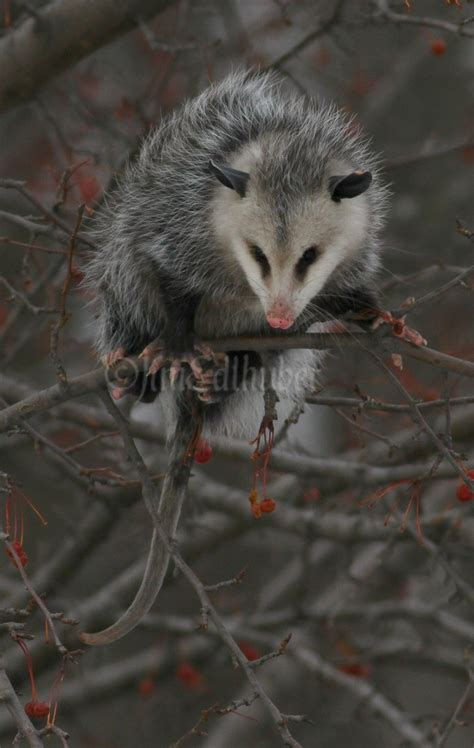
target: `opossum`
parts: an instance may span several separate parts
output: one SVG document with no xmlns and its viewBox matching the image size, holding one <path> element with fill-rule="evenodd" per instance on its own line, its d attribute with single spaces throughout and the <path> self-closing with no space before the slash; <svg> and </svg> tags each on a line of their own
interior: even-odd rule
<svg viewBox="0 0 474 748">
<path fill-rule="evenodd" d="M 281 335 L 305 331 L 313 324 L 377 306 L 377 277 L 380 249 L 379 237 L 388 194 L 379 172 L 378 161 L 354 122 L 334 106 L 285 92 L 281 79 L 270 73 L 238 72 L 213 85 L 168 117 L 146 138 L 138 156 L 125 170 L 99 216 L 95 229 L 98 250 L 89 267 L 88 280 L 98 299 L 97 348 L 108 366 L 128 354 L 143 355 L 147 368 L 130 389 L 146 402 L 159 393 L 158 401 L 167 403 L 169 426 L 176 425 L 158 511 L 161 530 L 174 537 L 186 489 L 182 471 L 189 471 L 190 421 L 181 390 L 165 386 L 177 374 L 188 372 L 184 397 L 191 387 L 200 399 L 199 418 L 208 432 L 255 436 L 264 410 L 259 371 L 271 369 L 273 386 L 281 400 L 298 401 L 311 384 L 322 354 L 304 350 L 283 351 Z M 155 600 L 166 573 L 170 555 L 155 526 L 145 574 L 134 600 L 118 621 L 99 633 L 80 635 L 89 645 L 106 644 L 123 636 L 138 624 Z M 271 336 L 275 338 L 275 348 L 263 359 L 254 351 L 228 351 L 226 364 L 201 342 L 229 336 Z M 114 407 L 104 395 L 106 406 L 114 413 Z"/>
<path fill-rule="evenodd" d="M 95 234 L 99 248 L 89 267 L 88 277 L 99 301 L 97 347 L 109 365 L 128 354 L 143 354 L 157 380 L 139 378 L 132 389 L 148 401 L 158 391 L 183 362 L 204 405 L 204 427 L 220 433 L 252 435 L 262 413 L 262 398 L 249 374 L 258 371 L 262 359 L 254 352 L 228 354 L 227 364 L 200 347 L 198 341 L 232 335 L 275 335 L 275 350 L 269 361 L 278 374 L 274 384 L 280 399 L 296 400 L 311 385 L 322 355 L 303 350 L 279 352 L 277 339 L 282 333 L 306 331 L 311 324 L 375 306 L 380 237 L 388 194 L 380 176 L 378 162 L 356 124 L 333 105 L 286 92 L 279 77 L 272 73 L 236 72 L 209 88 L 167 117 L 147 136 L 136 159 L 128 165 L 98 219 Z M 163 341 L 161 350 L 149 344 L 156 339 Z"/>
</svg>

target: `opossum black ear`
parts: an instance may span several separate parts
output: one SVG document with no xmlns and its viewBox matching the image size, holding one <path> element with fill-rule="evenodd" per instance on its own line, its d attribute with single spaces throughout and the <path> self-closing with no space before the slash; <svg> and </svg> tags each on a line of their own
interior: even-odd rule
<svg viewBox="0 0 474 748">
<path fill-rule="evenodd" d="M 366 191 L 370 185 L 372 180 L 372 176 L 370 172 L 356 171 L 346 176 L 335 176 L 330 178 L 329 183 L 329 191 L 333 200 L 338 202 L 342 199 L 355 197 Z"/>
<path fill-rule="evenodd" d="M 210 160 L 209 163 L 209 167 L 211 171 L 223 185 L 231 189 L 234 189 L 241 197 L 245 196 L 247 184 L 250 175 L 248 173 L 237 170 L 225 165 L 220 165 Z"/>
</svg>

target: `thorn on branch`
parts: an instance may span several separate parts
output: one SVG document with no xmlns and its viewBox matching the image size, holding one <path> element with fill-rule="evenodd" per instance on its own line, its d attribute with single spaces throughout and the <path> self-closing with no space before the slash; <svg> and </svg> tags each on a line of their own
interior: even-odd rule
<svg viewBox="0 0 474 748">
<path fill-rule="evenodd" d="M 260 667 L 267 662 L 272 659 L 279 657 L 284 654 L 291 639 L 293 633 L 289 633 L 281 642 L 277 648 L 277 649 L 270 653 L 250 662 L 249 667 L 256 669 Z"/>
<path fill-rule="evenodd" d="M 202 606 L 201 609 L 201 618 L 200 622 L 198 626 L 198 629 L 207 631 L 209 623 L 209 615 L 210 609 L 206 606 Z"/>
<path fill-rule="evenodd" d="M 247 572 L 247 568 L 245 566 L 236 576 L 231 579 L 220 582 L 213 585 L 205 585 L 204 588 L 207 592 L 214 592 L 224 588 L 238 584 L 241 584 Z"/>
<path fill-rule="evenodd" d="M 306 723 L 311 725 L 315 725 L 315 722 L 306 715 L 291 715 L 283 714 L 284 721 L 287 723 L 291 722 L 300 723 Z"/>
<path fill-rule="evenodd" d="M 474 242 L 474 232 L 466 228 L 459 219 L 456 219 L 457 231 L 457 233 L 466 238 L 472 242 Z"/>
<path fill-rule="evenodd" d="M 85 207 L 83 203 L 78 210 L 76 222 L 75 226 L 71 234 L 69 245 L 68 262 L 66 275 L 60 297 L 60 308 L 59 317 L 56 323 L 52 328 L 51 333 L 50 355 L 56 366 L 57 376 L 61 385 L 67 385 L 67 375 L 58 353 L 59 336 L 62 329 L 68 321 L 69 317 L 66 310 L 66 302 L 69 289 L 73 279 L 73 259 L 79 231 L 82 223 Z"/>
</svg>

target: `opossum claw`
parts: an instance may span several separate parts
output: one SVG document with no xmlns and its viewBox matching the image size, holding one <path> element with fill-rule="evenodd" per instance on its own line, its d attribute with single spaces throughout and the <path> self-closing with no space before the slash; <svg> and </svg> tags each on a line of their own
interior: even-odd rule
<svg viewBox="0 0 474 748">
<path fill-rule="evenodd" d="M 194 376 L 198 379 L 202 377 L 206 369 L 205 364 L 210 361 L 214 364 L 221 363 L 226 358 L 226 354 L 219 353 L 215 355 L 209 346 L 198 344 L 194 345 L 194 350 L 190 352 L 176 353 L 168 351 L 159 341 L 154 341 L 146 346 L 138 357 L 150 362 L 147 368 L 147 374 L 152 375 L 168 364 L 170 368 L 170 377 L 173 384 L 176 380 L 183 364 L 188 365 Z"/>
<path fill-rule="evenodd" d="M 121 347 L 109 352 L 101 357 L 101 362 L 106 369 L 110 368 L 126 357 L 127 353 L 124 347 Z M 112 387 L 111 394 L 112 398 L 117 401 L 124 397 L 127 393 L 126 388 L 116 387 Z"/>
<path fill-rule="evenodd" d="M 224 352 L 214 352 L 211 347 L 205 344 L 195 344 L 195 350 L 199 351 L 203 357 L 207 360 L 211 361 L 216 364 L 221 365 L 225 364 L 228 358 L 227 354 Z"/>
<path fill-rule="evenodd" d="M 204 403 L 209 404 L 217 402 L 222 398 L 222 391 L 217 392 L 215 379 L 216 373 L 220 366 L 213 361 L 210 367 L 208 368 L 195 378 L 196 380 L 192 386 L 193 391 L 197 392 L 198 399 Z"/>
<path fill-rule="evenodd" d="M 126 355 L 126 350 L 122 347 L 121 347 L 109 352 L 101 357 L 101 361 L 104 366 L 108 368 L 112 366 L 116 363 L 123 359 Z"/>
<path fill-rule="evenodd" d="M 144 359 L 147 363 L 147 374 L 150 376 L 160 370 L 164 365 L 168 359 L 163 346 L 159 341 L 153 341 L 147 345 L 139 355 L 139 359 Z"/>
</svg>

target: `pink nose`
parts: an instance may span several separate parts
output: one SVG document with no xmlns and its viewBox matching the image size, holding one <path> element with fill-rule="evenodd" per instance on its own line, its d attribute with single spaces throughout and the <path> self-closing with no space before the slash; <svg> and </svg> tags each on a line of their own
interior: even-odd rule
<svg viewBox="0 0 474 748">
<path fill-rule="evenodd" d="M 266 317 L 268 322 L 272 328 L 277 328 L 285 330 L 291 327 L 294 322 L 294 316 L 287 305 L 281 302 L 276 302 L 267 313 Z"/>
</svg>

